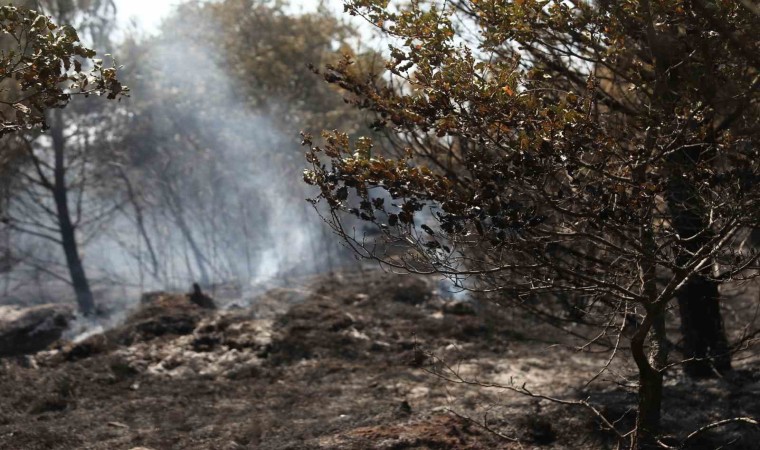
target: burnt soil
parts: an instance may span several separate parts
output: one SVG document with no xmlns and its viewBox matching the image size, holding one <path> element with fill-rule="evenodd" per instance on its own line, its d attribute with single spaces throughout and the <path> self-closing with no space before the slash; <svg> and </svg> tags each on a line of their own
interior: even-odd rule
<svg viewBox="0 0 760 450">
<path fill-rule="evenodd" d="M 559 332 L 552 324 L 537 324 L 518 311 L 476 301 L 456 301 L 440 291 L 433 280 L 374 272 L 356 272 L 319 277 L 262 293 L 247 307 L 210 311 L 199 308 L 182 295 L 159 295 L 137 308 L 123 325 L 76 343 L 60 342 L 51 350 L 30 357 L 0 360 L 0 449 L 8 449 L 346 449 L 593 449 L 616 448 L 618 440 L 589 410 L 519 394 L 493 384 L 527 389 L 532 393 L 565 400 L 587 400 L 624 430 L 632 426 L 635 395 L 629 385 L 635 380 L 633 367 L 623 347 L 608 369 L 588 384 L 608 361 L 610 354 Z M 663 421 L 668 443 L 680 443 L 691 431 L 717 420 L 734 417 L 760 418 L 760 359 L 751 348 L 735 358 L 735 375 L 698 381 L 686 379 L 677 367 L 667 373 Z M 760 437 L 757 427 L 729 423 L 688 442 L 688 448 L 754 449 Z"/>
</svg>

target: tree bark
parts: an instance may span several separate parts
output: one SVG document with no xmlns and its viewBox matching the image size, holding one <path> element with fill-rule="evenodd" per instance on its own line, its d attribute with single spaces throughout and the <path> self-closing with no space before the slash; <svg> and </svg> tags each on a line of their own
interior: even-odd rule
<svg viewBox="0 0 760 450">
<path fill-rule="evenodd" d="M 80 255 L 76 238 L 76 228 L 72 222 L 68 202 L 68 193 L 66 179 L 65 154 L 65 139 L 63 133 L 63 123 L 61 110 L 54 110 L 52 114 L 51 132 L 54 155 L 54 171 L 53 194 L 56 210 L 58 225 L 61 237 L 61 241 L 70 275 L 70 279 L 76 295 L 78 305 L 82 314 L 86 316 L 94 314 L 95 310 L 94 300 Z"/>
<path fill-rule="evenodd" d="M 684 366 L 685 373 L 691 377 L 708 377 L 717 373 L 724 373 L 731 370 L 731 357 L 721 315 L 719 285 L 708 277 L 708 268 L 705 272 L 692 275 L 676 293 L 680 314 L 684 356 L 687 360 Z M 699 213 L 699 206 L 696 202 L 697 194 L 691 182 L 683 177 L 673 176 L 666 196 L 673 220 L 672 225 L 681 237 L 686 240 L 685 250 L 692 253 L 703 246 L 710 238 L 709 233 L 705 233 L 707 227 Z M 691 161 L 698 161 L 699 155 L 681 154 L 677 166 L 686 171 Z M 679 265 L 688 261 L 688 255 L 682 255 L 676 258 Z"/>
<path fill-rule="evenodd" d="M 717 372 L 722 374 L 731 370 L 731 357 L 720 310 L 720 296 L 717 283 L 699 274 L 691 277 L 677 295 L 681 320 L 681 331 L 683 338 L 684 355 L 687 360 L 684 364 L 684 370 L 687 375 L 694 378 L 711 377 Z"/>
<path fill-rule="evenodd" d="M 667 352 L 665 332 L 665 318 L 663 306 L 647 307 L 647 314 L 641 326 L 632 339 L 631 348 L 633 356 L 639 370 L 638 407 L 638 412 L 634 434 L 632 448 L 636 450 L 647 450 L 659 448 L 656 441 L 660 431 L 662 396 L 663 398 L 663 371 L 667 363 Z M 648 335 L 650 339 L 649 355 L 646 354 L 645 345 Z"/>
<path fill-rule="evenodd" d="M 210 277 L 206 267 L 205 258 L 192 233 L 189 227 L 182 216 L 181 212 L 175 213 L 176 222 L 182 234 L 185 238 L 189 245 L 194 257 L 200 273 L 200 283 L 205 286 L 210 285 Z"/>
<path fill-rule="evenodd" d="M 731 370 L 730 356 L 720 310 L 718 284 L 709 280 L 706 272 L 691 276 L 676 294 L 680 313 L 685 356 L 688 361 L 683 369 L 690 376 L 708 376 L 716 370 L 723 372 Z M 669 158 L 670 172 L 666 199 L 673 226 L 682 239 L 686 239 L 685 251 L 694 253 L 710 240 L 709 227 L 703 218 L 706 214 L 700 201 L 701 195 L 694 181 L 688 176 L 703 158 L 706 147 L 697 145 L 675 151 Z M 678 101 L 679 85 L 681 78 L 691 76 L 680 71 L 678 62 L 687 60 L 691 49 L 674 44 L 678 41 L 666 33 L 656 33 L 648 0 L 644 4 L 649 12 L 648 42 L 655 64 L 656 82 L 653 100 L 662 114 L 671 114 Z M 706 93 L 710 91 L 709 83 L 715 83 L 708 75 L 701 79 Z M 677 255 L 677 263 L 682 266 L 689 258 L 688 254 Z M 694 130 L 700 125 L 695 119 L 687 125 Z M 714 137 L 709 135 L 702 144 L 714 144 Z M 704 53 L 708 60 L 713 59 L 708 50 L 703 48 Z M 649 126 L 657 126 L 659 120 Z"/>
<path fill-rule="evenodd" d="M 663 374 L 654 370 L 641 372 L 639 381 L 640 383 L 638 401 L 638 417 L 637 417 L 635 442 L 633 448 L 636 450 L 647 450 L 657 448 L 656 438 L 660 431 L 662 393 L 663 389 Z"/>
<path fill-rule="evenodd" d="M 658 301 L 656 253 L 657 248 L 651 223 L 651 216 L 647 215 L 641 228 L 640 235 L 644 252 L 639 263 L 639 274 L 642 282 L 641 292 L 645 299 L 644 307 L 646 314 L 642 323 L 631 340 L 631 351 L 639 372 L 638 404 L 636 426 L 634 432 L 632 449 L 637 450 L 647 450 L 657 448 L 657 438 L 660 432 L 661 410 L 663 391 L 663 376 L 667 363 L 667 345 L 665 321 L 666 302 Z M 649 337 L 649 353 L 647 356 L 645 348 L 647 339 Z M 644 170 L 637 175 L 643 180 Z"/>
<path fill-rule="evenodd" d="M 135 219 L 138 230 L 146 245 L 150 259 L 151 264 L 150 272 L 154 279 L 159 282 L 166 281 L 162 279 L 158 258 L 151 239 L 146 227 L 143 211 L 140 201 L 126 172 L 120 167 L 116 167 L 120 177 L 123 181 L 126 188 L 129 200 L 133 207 L 135 214 Z"/>
</svg>

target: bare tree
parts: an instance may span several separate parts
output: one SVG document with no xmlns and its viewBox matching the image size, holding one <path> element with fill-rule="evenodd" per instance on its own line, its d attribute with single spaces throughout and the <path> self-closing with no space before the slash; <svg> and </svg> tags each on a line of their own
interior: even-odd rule
<svg viewBox="0 0 760 450">
<path fill-rule="evenodd" d="M 76 293 L 80 308 L 84 314 L 94 313 L 94 303 L 81 259 L 76 235 L 78 226 L 84 221 L 95 222 L 102 218 L 100 210 L 94 217 L 82 218 L 84 186 L 93 181 L 88 179 L 92 155 L 88 147 L 89 133 L 83 123 L 66 125 L 61 108 L 68 103 L 72 93 L 108 93 L 108 98 L 117 98 L 125 89 L 115 78 L 116 69 L 104 67 L 101 61 L 93 61 L 91 76 L 82 73 L 82 67 L 96 52 L 81 46 L 76 30 L 67 24 L 56 33 L 57 26 L 48 18 L 26 9 L 3 7 L 1 12 L 5 20 L 3 27 L 16 39 L 19 49 L 9 53 L 3 80 L 24 80 L 20 85 L 11 87 L 22 97 L 4 102 L 18 111 L 17 125 L 5 125 L 2 132 L 21 131 L 21 126 L 42 124 L 51 129 L 50 135 L 23 136 L 18 135 L 6 140 L 9 149 L 17 149 L 14 162 L 4 165 L 12 180 L 6 188 L 4 221 L 11 230 L 25 233 L 59 244 L 65 253 L 71 283 Z M 56 5 L 55 10 L 58 19 L 66 23 L 75 13 L 72 5 Z M 67 150 L 67 139 L 74 139 L 83 146 L 77 151 Z M 80 192 L 77 199 L 70 199 L 71 189 Z M 21 18 L 23 26 L 13 23 Z M 65 82 L 74 83 L 66 87 Z"/>
</svg>

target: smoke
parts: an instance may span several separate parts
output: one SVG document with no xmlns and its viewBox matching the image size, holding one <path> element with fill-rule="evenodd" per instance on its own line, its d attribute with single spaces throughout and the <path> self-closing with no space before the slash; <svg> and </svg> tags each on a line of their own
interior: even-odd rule
<svg viewBox="0 0 760 450">
<path fill-rule="evenodd" d="M 147 151 L 146 161 L 136 164 L 147 170 L 134 170 L 132 175 L 139 184 L 147 174 L 155 179 L 147 181 L 156 190 L 146 195 L 155 247 L 166 269 L 165 285 L 202 281 L 207 284 L 242 281 L 246 284 L 256 284 L 287 275 L 324 271 L 334 253 L 335 242 L 325 242 L 324 225 L 305 200 L 309 196 L 300 178 L 303 161 L 297 133 L 286 134 L 278 128 L 277 121 L 262 111 L 254 111 L 249 100 L 239 93 L 244 91 L 228 74 L 214 50 L 200 41 L 187 39 L 180 33 L 165 32 L 164 37 L 152 45 L 143 65 L 149 69 L 134 97 L 167 100 L 171 102 L 152 101 L 138 113 L 150 116 L 153 134 L 159 136 Z M 150 258 L 144 249 L 133 249 L 143 262 Z M 112 266 L 122 266 L 125 261 L 112 259 Z M 133 242 L 148 245 L 141 239 L 134 238 Z"/>
<path fill-rule="evenodd" d="M 119 105 L 98 132 L 100 156 L 87 164 L 101 172 L 102 186 L 71 185 L 88 191 L 81 196 L 85 210 L 112 212 L 79 235 L 84 262 L 98 303 L 104 309 L 112 311 L 114 317 L 137 300 L 140 293 L 149 290 L 187 290 L 193 282 L 202 282 L 212 293 L 223 284 L 238 286 L 240 295 L 249 296 L 261 286 L 287 283 L 285 278 L 336 269 L 342 256 L 339 244 L 305 198 L 312 196 L 300 178 L 304 163 L 297 130 L 281 131 L 278 119 L 266 111 L 288 111 L 289 105 L 258 110 L 226 69 L 216 49 L 199 40 L 165 29 L 161 36 L 139 48 L 148 50 L 132 67 L 127 67 L 125 82 L 132 87 L 132 98 Z M 51 260 L 46 269 L 66 278 L 61 250 L 49 242 L 41 243 L 28 236 L 24 239 L 44 247 Z M 72 295 L 57 282 L 33 281 L 36 288 L 47 284 L 60 300 L 72 301 Z M 35 297 L 29 291 L 20 297 Z M 184 29 L 193 28 L 184 22 Z"/>
</svg>

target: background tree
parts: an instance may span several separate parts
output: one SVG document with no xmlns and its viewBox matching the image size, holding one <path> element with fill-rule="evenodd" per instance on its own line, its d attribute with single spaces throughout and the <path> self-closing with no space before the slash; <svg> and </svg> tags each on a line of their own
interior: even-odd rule
<svg viewBox="0 0 760 450">
<path fill-rule="evenodd" d="M 80 12 L 72 2 L 44 2 L 46 8 L 55 13 L 59 22 L 66 24 L 59 30 L 52 20 L 31 10 L 9 7 L 2 9 L 5 16 L 4 29 L 13 35 L 19 48 L 8 51 L 5 72 L 9 81 L 17 83 L 8 90 L 24 96 L 5 102 L 19 112 L 14 123 L 6 121 L 2 132 L 21 131 L 23 127 L 42 125 L 51 130 L 49 134 L 17 135 L 6 139 L 6 149 L 17 157 L 4 166 L 9 173 L 4 221 L 11 229 L 49 240 L 60 245 L 64 251 L 72 285 L 76 293 L 80 309 L 85 315 L 94 312 L 94 303 L 78 248 L 76 230 L 82 218 L 82 194 L 87 172 L 89 168 L 87 136 L 91 129 L 83 121 L 67 126 L 61 109 L 70 101 L 72 93 L 107 95 L 111 100 L 119 97 L 125 89 L 116 78 L 116 70 L 103 65 L 102 61 L 92 59 L 96 52 L 83 46 L 75 29 L 69 24 Z M 75 140 L 82 145 L 77 151 L 67 149 L 67 141 Z M 101 28 L 86 23 L 90 36 L 99 35 Z M 71 190 L 81 193 L 74 206 L 69 194 Z M 88 7 L 99 9 L 104 6 L 99 2 L 89 2 Z M 89 74 L 82 71 L 90 63 Z M 20 24 L 13 23 L 20 16 Z"/>
<path fill-rule="evenodd" d="M 376 111 L 392 130 L 400 157 L 378 156 L 371 139 L 350 140 L 343 132 L 324 133 L 324 145 L 315 146 L 308 135 L 310 169 L 305 180 L 321 189 L 319 199 L 331 206 L 330 222 L 357 252 L 400 270 L 443 274 L 470 289 L 500 291 L 517 299 L 563 292 L 588 298 L 607 323 L 634 311 L 642 317 L 630 341 L 631 355 L 638 369 L 638 416 L 632 448 L 654 447 L 659 430 L 663 374 L 671 365 L 665 331 L 667 312 L 678 298 L 686 337 L 686 358 L 695 372 L 705 373 L 704 358 L 709 355 L 718 371 L 730 369 L 718 306 L 717 285 L 738 283 L 758 275 L 757 253 L 740 245 L 760 216 L 756 186 L 760 173 L 757 156 L 758 72 L 756 57 L 760 42 L 752 33 L 760 18 L 736 2 L 681 1 L 565 2 L 543 1 L 412 2 L 408 7 L 390 8 L 385 1 L 347 1 L 347 10 L 368 20 L 393 41 L 387 66 L 395 81 L 388 87 L 353 72 L 351 57 L 329 67 L 325 79 L 349 92 L 357 105 Z M 387 245 L 380 247 L 344 225 L 346 215 L 376 224 Z M 392 246 L 406 249 L 402 256 L 377 253 L 376 249 Z M 698 342 L 688 331 L 701 331 Z"/>
<path fill-rule="evenodd" d="M 152 279 L 164 284 L 254 279 L 282 265 L 283 270 L 309 271 L 338 258 L 335 249 L 323 247 L 326 231 L 302 201 L 308 194 L 299 181 L 302 174 L 300 136 L 293 130 L 347 127 L 353 132 L 370 131 L 361 125 L 363 116 L 334 93 L 338 89 L 320 82 L 311 68 L 340 60 L 338 50 L 349 51 L 354 32 L 323 9 L 311 14 L 291 14 L 283 3 L 232 0 L 210 3 L 189 3 L 180 6 L 162 25 L 162 32 L 154 38 L 129 38 L 118 53 L 132 63 L 123 73 L 135 95 L 123 104 L 125 110 L 109 118 L 112 133 L 103 144 L 115 149 L 130 149 L 111 162 L 113 178 L 123 182 L 125 229 L 137 229 L 141 243 L 121 238 L 122 246 L 139 262 Z M 357 55 L 365 64 L 372 64 L 374 53 Z M 303 255 L 296 249 L 303 244 L 309 248 Z M 289 241 L 292 248 L 271 246 Z M 298 261 L 286 259 L 307 257 L 305 253 L 313 254 L 309 259 Z M 275 224 L 294 224 L 285 230 Z"/>
<path fill-rule="evenodd" d="M 299 180 L 302 176 L 300 136 L 295 130 L 344 126 L 355 132 L 369 132 L 361 125 L 364 114 L 344 103 L 331 87 L 313 76 L 313 67 L 340 60 L 338 51 L 351 52 L 355 33 L 323 9 L 311 14 L 293 14 L 284 3 L 230 0 L 221 2 L 189 2 L 178 7 L 154 37 L 127 36 L 117 51 L 128 65 L 120 70 L 120 78 L 128 80 L 135 96 L 107 109 L 73 105 L 61 115 L 49 114 L 50 134 L 28 134 L 17 143 L 20 164 L 8 167 L 17 175 L 5 198 L 9 207 L 4 234 L 13 240 L 12 260 L 23 262 L 10 277 L 37 287 L 59 282 L 72 283 L 71 268 L 79 267 L 75 291 L 82 304 L 89 304 L 93 289 L 176 288 L 198 281 L 205 285 L 228 281 L 245 285 L 247 280 L 266 280 L 278 274 L 308 272 L 336 266 L 340 250 L 302 199 L 309 195 Z M 50 1 L 38 1 L 37 5 L 78 27 L 83 37 L 99 47 L 111 47 L 107 37 L 114 17 L 113 2 Z M 69 230 L 66 248 L 72 264 L 58 257 L 53 245 L 63 247 L 61 228 Z M 55 180 L 56 160 L 63 165 L 63 189 L 42 179 Z M 381 61 L 370 52 L 355 56 L 369 65 Z M 63 191 L 68 201 L 55 203 Z M 43 282 L 22 271 L 43 276 Z"/>
</svg>

